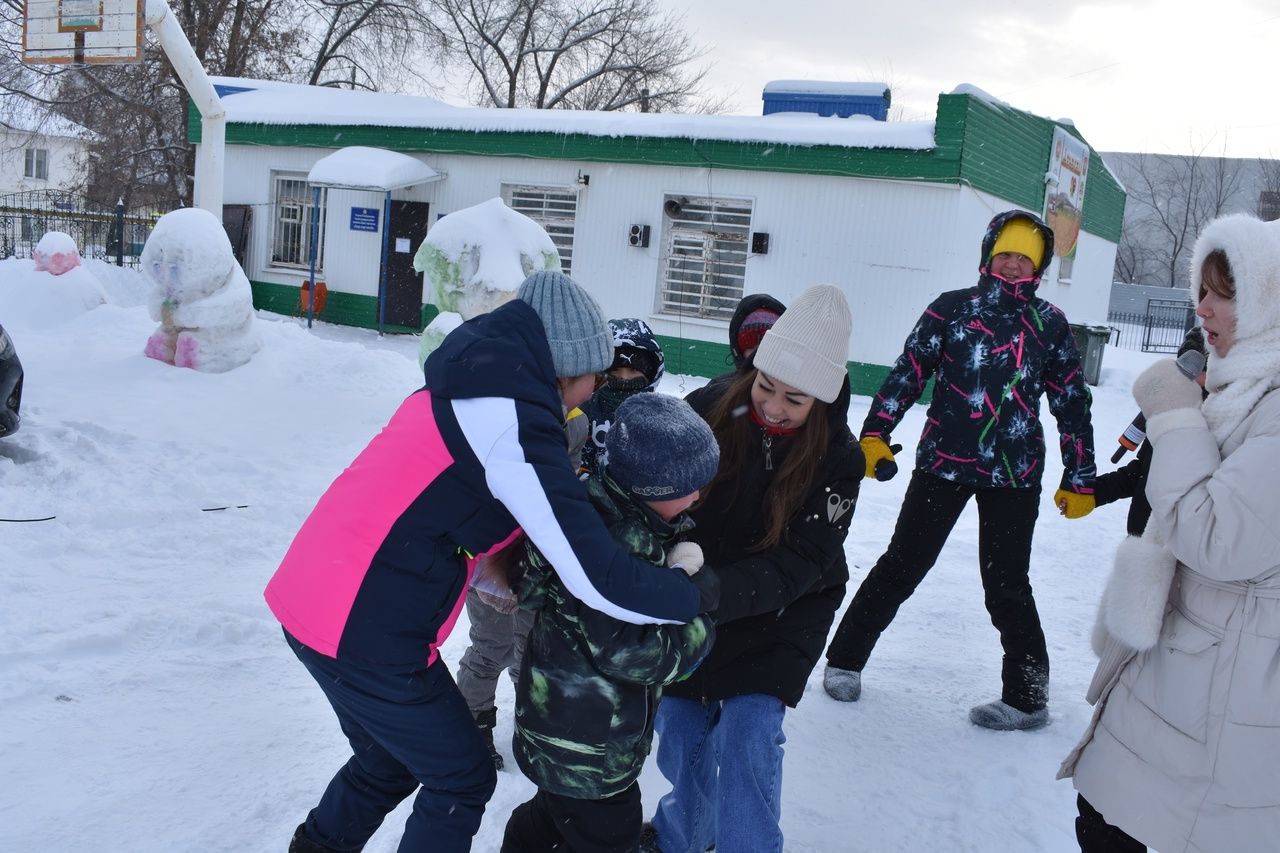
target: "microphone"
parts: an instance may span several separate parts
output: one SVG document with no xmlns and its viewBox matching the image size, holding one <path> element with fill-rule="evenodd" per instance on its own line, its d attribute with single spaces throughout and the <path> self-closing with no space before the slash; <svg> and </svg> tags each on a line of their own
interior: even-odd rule
<svg viewBox="0 0 1280 853">
<path fill-rule="evenodd" d="M 1126 452 L 1135 450 L 1145 440 L 1146 430 L 1146 420 L 1141 411 L 1126 428 L 1118 439 L 1119 447 L 1111 457 L 1112 464 L 1118 462 Z M 1193 380 L 1205 369 L 1206 359 L 1205 354 L 1190 348 L 1176 359 L 1176 364 L 1180 372 L 1189 379 Z"/>
</svg>

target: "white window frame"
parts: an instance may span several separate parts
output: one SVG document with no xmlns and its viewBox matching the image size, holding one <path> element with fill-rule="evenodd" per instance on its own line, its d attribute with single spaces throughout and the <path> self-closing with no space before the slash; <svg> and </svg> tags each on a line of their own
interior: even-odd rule
<svg viewBox="0 0 1280 853">
<path fill-rule="evenodd" d="M 272 228 L 269 266 L 309 271 L 312 225 L 314 210 L 314 190 L 307 182 L 306 174 L 273 172 L 271 176 Z M 327 205 L 327 189 L 320 189 L 318 240 L 316 265 L 317 275 L 324 269 L 325 214 Z"/>
<path fill-rule="evenodd" d="M 570 187 L 504 183 L 501 188 L 503 201 L 513 210 L 529 217 L 543 228 L 556 246 L 560 259 L 562 271 L 566 274 L 572 273 L 578 194 L 576 189 Z"/>
<path fill-rule="evenodd" d="M 660 314 L 729 321 L 744 292 L 747 260 L 750 256 L 750 240 L 753 203 L 752 199 L 721 197 L 692 197 L 668 193 L 664 198 L 664 222 L 663 251 L 660 263 L 656 312 Z M 673 203 L 680 211 L 672 215 Z"/>
<path fill-rule="evenodd" d="M 48 180 L 48 149 L 40 148 L 26 148 L 24 162 L 24 177 L 29 179 L 42 180 Z"/>
</svg>

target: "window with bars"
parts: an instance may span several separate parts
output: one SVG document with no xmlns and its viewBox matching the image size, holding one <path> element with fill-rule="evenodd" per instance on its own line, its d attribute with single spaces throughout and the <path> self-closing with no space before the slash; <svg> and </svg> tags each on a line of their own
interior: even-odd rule
<svg viewBox="0 0 1280 853">
<path fill-rule="evenodd" d="M 743 295 L 746 263 L 748 257 L 752 203 L 748 200 L 701 198 L 669 195 L 664 198 L 665 223 L 664 250 L 658 312 L 710 319 L 729 320 Z"/>
<path fill-rule="evenodd" d="M 273 197 L 274 227 L 272 243 L 271 261 L 273 265 L 309 269 L 313 219 L 316 215 L 313 193 L 305 178 L 300 176 L 276 175 L 273 179 Z M 318 225 L 319 243 L 317 247 L 317 271 L 323 267 L 324 221 L 326 190 L 321 189 L 320 197 L 319 221 Z"/>
<path fill-rule="evenodd" d="M 572 266 L 577 200 L 577 192 L 563 187 L 547 187 L 516 185 L 503 185 L 503 198 L 508 207 L 534 220 L 547 232 L 558 250 L 563 272 L 571 275 Z"/>
<path fill-rule="evenodd" d="M 48 149 L 27 148 L 25 152 L 24 167 L 24 177 L 42 180 L 48 180 Z"/>
</svg>

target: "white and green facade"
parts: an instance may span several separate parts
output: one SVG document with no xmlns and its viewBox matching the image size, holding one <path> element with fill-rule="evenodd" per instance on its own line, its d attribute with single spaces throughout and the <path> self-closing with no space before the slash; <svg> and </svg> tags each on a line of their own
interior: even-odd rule
<svg viewBox="0 0 1280 853">
<path fill-rule="evenodd" d="M 296 314 L 307 265 L 311 197 L 304 180 L 315 161 L 347 145 L 384 148 L 420 158 L 445 179 L 395 192 L 395 199 L 428 204 L 431 220 L 496 196 L 545 225 L 572 276 L 596 296 L 609 316 L 644 318 L 660 337 L 673 372 L 712 375 L 725 370 L 727 316 L 743 293 L 767 292 L 786 303 L 811 283 L 832 283 L 845 290 L 854 315 L 850 371 L 856 393 L 873 392 L 923 307 L 940 292 L 974 284 L 983 229 L 995 213 L 1015 207 L 1043 212 L 1052 137 L 1059 126 L 1079 138 L 1074 128 L 965 94 L 940 95 L 929 147 L 870 147 L 865 144 L 798 144 L 775 132 L 778 117 L 760 118 L 759 139 L 700 138 L 695 134 L 653 135 L 651 116 L 612 116 L 608 124 L 554 127 L 552 113 L 538 129 L 458 127 L 458 122 L 411 116 L 401 126 L 359 121 L 359 93 L 344 92 L 333 110 L 324 109 L 323 92 L 316 99 L 267 117 L 236 110 L 237 94 L 223 97 L 228 111 L 225 203 L 252 206 L 253 216 L 245 263 L 258 308 Z M 1080 237 L 1068 276 L 1055 258 L 1040 291 L 1079 324 L 1104 321 L 1126 194 L 1091 147 Z M 354 229 L 354 210 L 382 207 L 379 193 L 330 189 L 322 201 L 321 272 L 329 290 L 324 320 L 376 327 L 381 232 Z M 435 315 L 434 307 L 424 303 L 418 320 L 392 328 L 416 332 Z M 198 144 L 201 126 L 193 108 L 188 136 Z M 754 119 L 723 117 L 740 125 Z"/>
</svg>

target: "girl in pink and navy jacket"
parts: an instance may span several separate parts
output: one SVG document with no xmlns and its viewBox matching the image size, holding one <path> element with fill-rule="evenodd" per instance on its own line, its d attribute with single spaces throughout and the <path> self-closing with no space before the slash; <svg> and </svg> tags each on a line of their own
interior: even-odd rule
<svg viewBox="0 0 1280 853">
<path fill-rule="evenodd" d="M 376 437 L 327 490 L 299 531 L 264 594 L 290 645 L 326 693 L 354 752 L 294 836 L 290 851 L 360 850 L 390 810 L 420 787 L 399 850 L 467 851 L 495 784 L 494 768 L 462 697 L 437 652 L 459 615 L 476 554 L 498 551 L 522 529 L 546 556 L 567 588 L 583 602 L 620 620 L 636 623 L 683 623 L 715 605 L 715 577 L 710 573 L 694 582 L 629 555 L 609 535 L 566 459 L 563 413 L 589 397 L 596 377 L 612 361 L 612 339 L 599 308 L 586 292 L 561 273 L 543 272 L 529 276 L 512 302 L 459 326 L 426 361 L 426 386 L 408 398 Z"/>
</svg>

